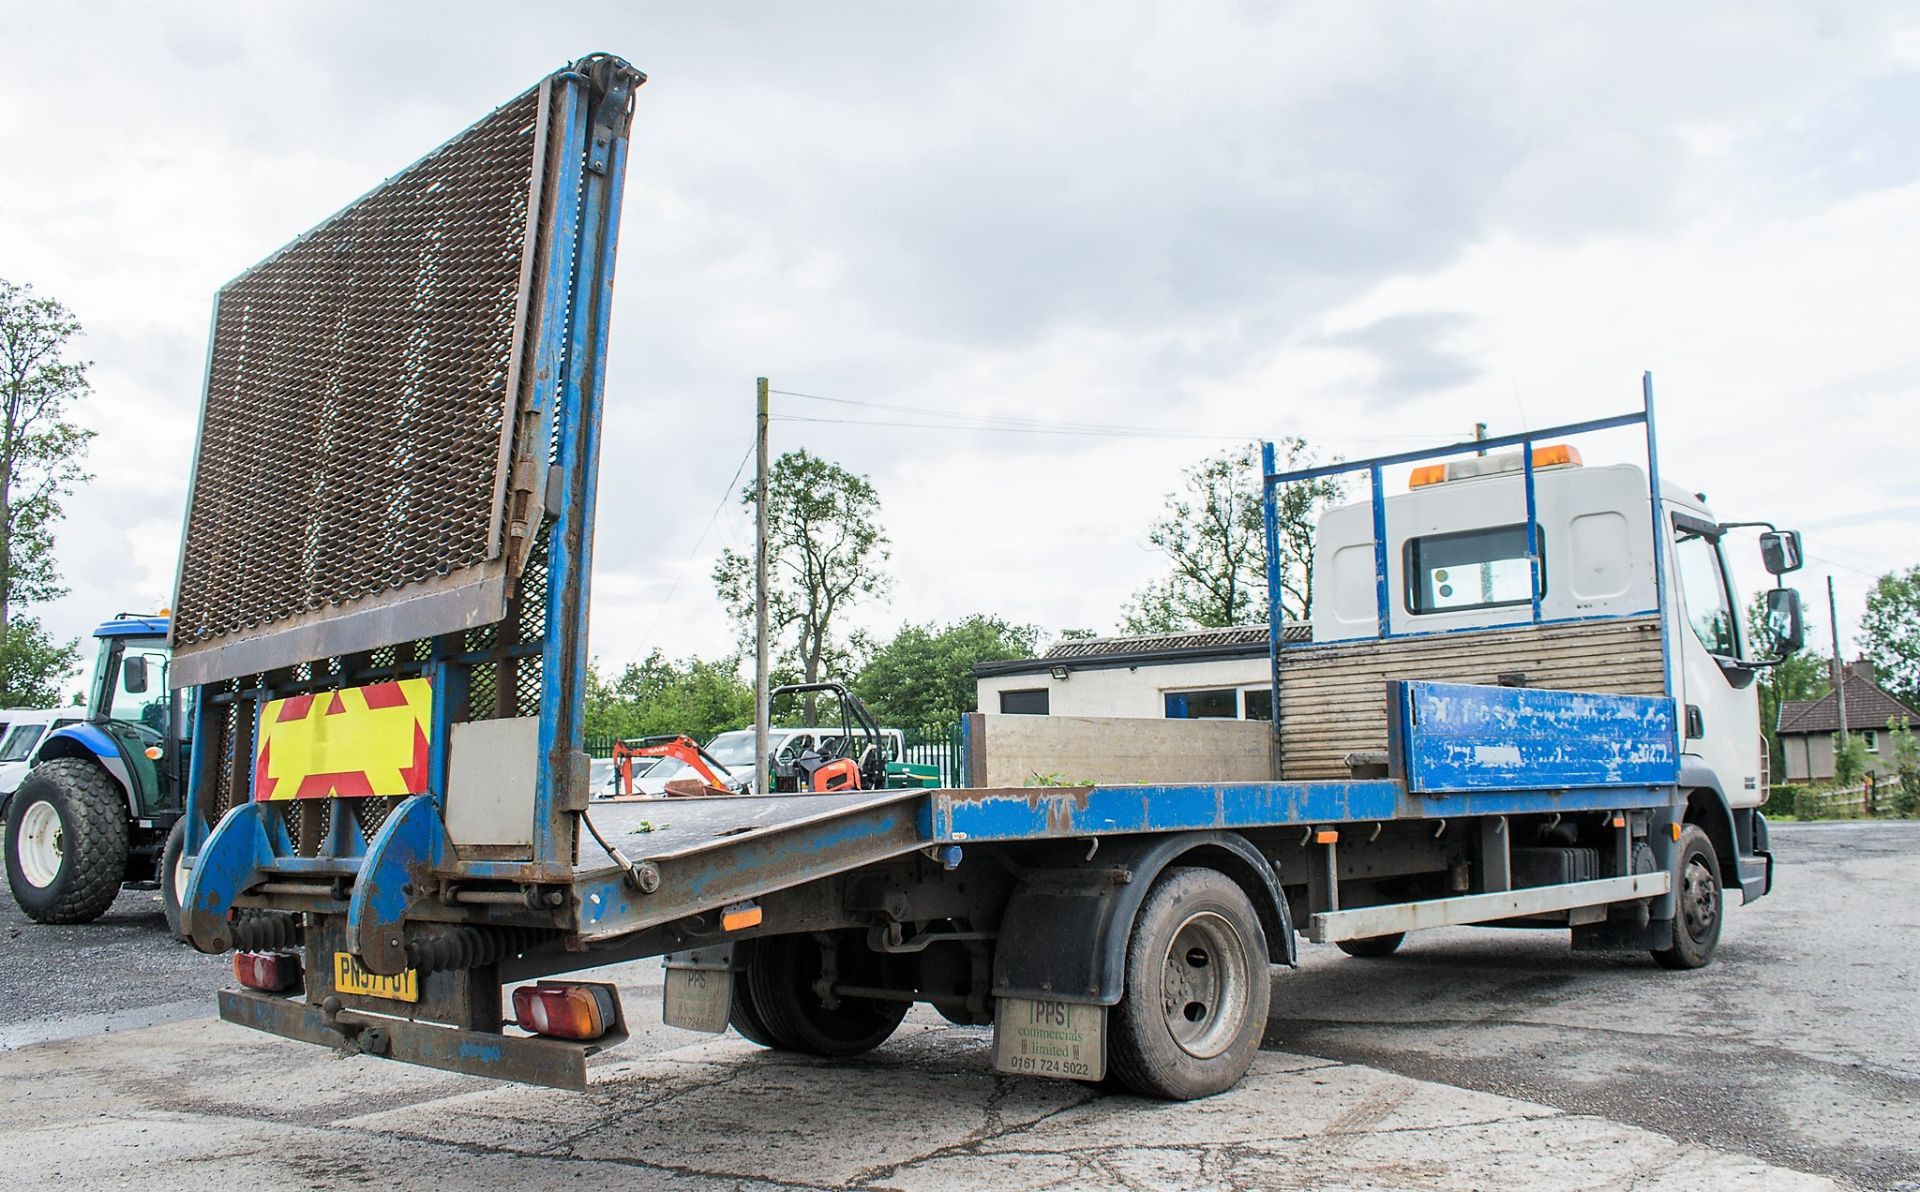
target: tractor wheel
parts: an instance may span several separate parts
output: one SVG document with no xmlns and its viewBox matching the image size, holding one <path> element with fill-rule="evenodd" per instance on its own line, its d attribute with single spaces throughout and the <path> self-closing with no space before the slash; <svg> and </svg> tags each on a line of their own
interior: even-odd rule
<svg viewBox="0 0 1920 1192">
<path fill-rule="evenodd" d="M 821 1056 L 846 1057 L 864 1053 L 887 1041 L 904 1017 L 908 1002 L 840 996 L 833 1008 L 827 1007 L 814 987 L 822 972 L 823 945 L 812 935 L 784 935 L 759 938 L 745 974 L 748 1004 L 756 1012 L 771 1047 Z M 839 933 L 830 938 L 841 983 L 871 985 L 881 983 L 880 958 L 868 951 L 857 933 Z"/>
<path fill-rule="evenodd" d="M 129 847 L 129 827 L 125 795 L 118 783 L 99 766 L 84 759 L 58 759 L 42 763 L 30 772 L 11 802 L 5 841 L 7 875 L 15 900 L 33 921 L 50 924 L 84 923 L 96 919 L 112 905 L 125 878 Z"/>
<path fill-rule="evenodd" d="M 1217 870 L 1193 867 L 1169 868 L 1148 894 L 1137 915 L 1127 949 L 1124 996 L 1109 1014 L 1108 1060 L 1111 1074 L 1137 1094 L 1173 1100 L 1198 1099 L 1230 1089 L 1250 1067 L 1266 1028 L 1270 997 L 1270 978 L 1266 940 L 1253 905 L 1239 885 Z"/>
<path fill-rule="evenodd" d="M 184 840 L 188 820 L 183 816 L 174 825 L 165 842 L 158 873 L 163 911 L 168 931 L 176 940 L 184 941 L 188 938 L 184 928 L 183 902 L 188 874 L 184 867 Z"/>
</svg>

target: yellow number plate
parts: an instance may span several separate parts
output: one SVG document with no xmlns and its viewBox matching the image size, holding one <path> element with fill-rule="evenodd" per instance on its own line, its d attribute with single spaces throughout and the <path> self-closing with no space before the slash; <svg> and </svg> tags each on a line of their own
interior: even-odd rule
<svg viewBox="0 0 1920 1192">
<path fill-rule="evenodd" d="M 416 970 L 409 969 L 397 975 L 379 975 L 368 972 L 351 953 L 336 951 L 334 959 L 334 984 L 336 991 L 412 1003 L 419 1000 L 418 977 Z"/>
</svg>

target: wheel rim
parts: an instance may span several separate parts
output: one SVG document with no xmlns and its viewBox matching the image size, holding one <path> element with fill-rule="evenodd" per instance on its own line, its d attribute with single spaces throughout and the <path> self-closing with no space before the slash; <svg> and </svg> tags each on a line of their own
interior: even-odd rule
<svg viewBox="0 0 1920 1192">
<path fill-rule="evenodd" d="M 26 809 L 22 816 L 17 854 L 22 875 L 28 883 L 37 888 L 46 888 L 59 876 L 64 860 L 63 826 L 57 810 L 48 802 L 35 802 Z"/>
<path fill-rule="evenodd" d="M 1235 927 L 1216 912 L 1202 911 L 1187 918 L 1174 933 L 1163 962 L 1163 1002 L 1168 1030 L 1176 1045 L 1195 1058 L 1210 1059 L 1226 1051 L 1235 1039 L 1247 1011 L 1249 977 L 1245 944 Z"/>
<path fill-rule="evenodd" d="M 1710 867 L 1698 856 L 1690 859 L 1685 873 L 1681 908 L 1684 925 L 1689 937 L 1698 942 L 1708 938 L 1715 927 L 1719 913 L 1718 886 Z"/>
<path fill-rule="evenodd" d="M 188 878 L 188 872 L 185 862 L 185 854 L 183 846 L 173 863 L 172 872 L 173 894 L 176 904 L 184 907 L 185 897 L 185 889 Z"/>
</svg>

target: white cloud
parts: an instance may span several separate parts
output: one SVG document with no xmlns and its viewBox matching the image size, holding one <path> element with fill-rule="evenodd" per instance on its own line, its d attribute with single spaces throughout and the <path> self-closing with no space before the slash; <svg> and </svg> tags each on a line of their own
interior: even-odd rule
<svg viewBox="0 0 1920 1192">
<path fill-rule="evenodd" d="M 306 10 L 256 6 L 11 8 L 0 14 L 1 274 L 62 298 L 84 318 L 96 371 L 94 482 L 72 500 L 59 546 L 74 594 L 46 611 L 62 633 L 166 598 L 212 293 L 223 281 L 563 60 L 595 47 L 626 53 L 653 76 L 639 98 L 615 315 L 593 617 L 595 652 L 615 662 L 657 645 L 679 655 L 731 647 L 706 574 L 722 544 L 744 545 L 748 529 L 732 501 L 695 549 L 750 434 L 754 375 L 798 391 L 984 414 L 1237 434 L 1300 434 L 1348 456 L 1497 429 L 1630 407 L 1644 366 L 1659 376 L 1668 471 L 1708 490 L 1724 516 L 1769 515 L 1808 529 L 1812 554 L 1839 562 L 1844 616 L 1872 572 L 1914 563 L 1920 500 L 1908 470 L 1920 351 L 1913 346 L 1919 61 L 1891 6 L 1790 4 L 1696 7 L 1107 5 L 575 7 L 365 5 Z M 894 543 L 895 597 L 863 617 L 874 628 L 986 610 L 1052 627 L 1113 625 L 1122 602 L 1158 569 L 1143 540 L 1161 496 L 1214 440 L 1068 437 L 782 421 L 776 446 L 806 445 L 874 476 Z M 913 422 L 939 421 L 780 398 L 785 413 Z"/>
</svg>

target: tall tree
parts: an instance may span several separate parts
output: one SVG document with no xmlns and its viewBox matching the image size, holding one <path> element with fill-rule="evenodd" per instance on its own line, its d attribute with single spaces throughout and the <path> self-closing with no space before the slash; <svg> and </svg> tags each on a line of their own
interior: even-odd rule
<svg viewBox="0 0 1920 1192">
<path fill-rule="evenodd" d="M 1763 671 L 1757 685 L 1762 729 L 1775 774 L 1785 774 L 1785 757 L 1777 735 L 1779 709 L 1784 702 L 1818 699 L 1830 689 L 1826 660 L 1816 654 L 1803 650 L 1787 656 L 1774 666 Z M 1747 638 L 1755 652 L 1765 652 L 1774 638 L 1767 618 L 1765 593 L 1756 593 L 1746 610 Z"/>
<path fill-rule="evenodd" d="M 1920 565 L 1880 576 L 1868 597 L 1860 628 L 1864 656 L 1873 663 L 1881 683 L 1910 704 L 1920 699 Z"/>
<path fill-rule="evenodd" d="M 1125 612 L 1122 628 L 1131 633 L 1151 633 L 1265 623 L 1268 603 L 1263 515 L 1263 481 L 1258 446 L 1250 445 L 1213 456 L 1186 470 L 1184 491 L 1168 494 L 1168 513 L 1151 528 L 1149 539 L 1171 562 L 1171 572 L 1138 593 Z M 1282 485 L 1277 491 L 1282 613 L 1286 619 L 1304 619 L 1310 607 L 1313 581 L 1313 536 L 1319 512 L 1342 495 L 1343 487 L 1335 477 Z M 1287 470 L 1313 465 L 1317 456 L 1304 440 L 1293 436 L 1275 443 Z"/>
<path fill-rule="evenodd" d="M 753 713 L 752 688 L 739 676 L 737 659 L 705 660 L 695 657 L 674 661 L 657 649 L 642 662 L 629 664 L 611 681 L 596 668 L 589 668 L 585 729 L 588 735 L 624 738 L 681 733 L 703 743 L 719 733 L 751 724 Z"/>
<path fill-rule="evenodd" d="M 70 356 L 71 341 L 82 331 L 74 315 L 55 299 L 36 296 L 31 287 L 0 280 L 0 698 L 42 700 L 37 693 L 51 692 L 77 655 L 77 643 L 53 643 L 34 619 L 19 617 L 22 607 L 63 595 L 53 555 L 52 530 L 61 513 L 61 501 L 86 475 L 81 464 L 92 433 L 68 421 L 71 406 L 89 394 L 88 363 Z"/>
<path fill-rule="evenodd" d="M 1012 624 L 994 615 L 974 614 L 946 625 L 906 625 L 889 641 L 877 648 L 858 676 L 855 691 L 880 721 L 889 726 L 916 728 L 948 725 L 976 707 L 977 685 L 972 669 L 974 663 L 1031 657 L 1036 651 L 1040 631 L 1037 626 Z"/>
<path fill-rule="evenodd" d="M 869 479 L 801 449 L 781 455 L 770 468 L 768 487 L 768 627 L 776 662 L 810 683 L 849 669 L 852 658 L 848 643 L 835 636 L 843 614 L 863 602 L 885 595 L 891 583 L 883 568 L 889 556 L 886 535 L 879 525 L 880 501 Z M 750 648 L 755 614 L 754 561 L 751 553 L 724 550 L 713 572 L 716 589 Z M 742 490 L 742 502 L 751 509 L 756 495 L 751 483 Z M 807 724 L 816 723 L 817 705 L 806 701 Z"/>
</svg>

